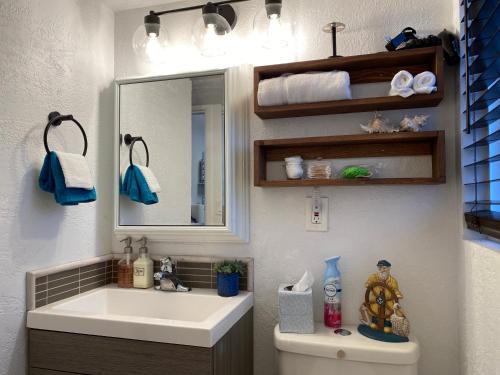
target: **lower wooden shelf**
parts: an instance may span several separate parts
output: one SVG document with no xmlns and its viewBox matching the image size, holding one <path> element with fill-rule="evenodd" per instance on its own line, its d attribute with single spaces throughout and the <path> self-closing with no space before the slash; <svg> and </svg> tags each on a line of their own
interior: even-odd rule
<svg viewBox="0 0 500 375">
<path fill-rule="evenodd" d="M 425 185 L 440 184 L 445 182 L 445 180 L 439 181 L 433 178 L 372 178 L 368 179 L 316 179 L 294 180 L 263 180 L 259 186 L 264 187 L 287 187 L 310 186 L 352 186 L 375 185 L 413 185 L 418 184 Z"/>
<path fill-rule="evenodd" d="M 417 133 L 374 134 L 349 135 L 288 139 L 266 140 L 258 140 L 254 142 L 254 185 L 263 187 L 333 186 L 399 185 L 423 185 L 442 184 L 446 182 L 445 163 L 445 131 L 428 131 Z M 311 160 L 320 157 L 327 159 L 361 158 L 368 157 L 389 157 L 430 155 L 432 159 L 432 176 L 426 177 L 378 178 L 348 179 L 333 179 L 267 180 L 267 163 L 271 161 L 283 161 L 287 157 L 299 155 L 306 160 Z"/>
</svg>

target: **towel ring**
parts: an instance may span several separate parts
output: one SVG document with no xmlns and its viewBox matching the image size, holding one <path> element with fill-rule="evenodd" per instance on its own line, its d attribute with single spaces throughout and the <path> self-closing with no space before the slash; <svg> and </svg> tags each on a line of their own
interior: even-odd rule
<svg viewBox="0 0 500 375">
<path fill-rule="evenodd" d="M 124 143 L 130 147 L 129 153 L 129 157 L 130 165 L 134 167 L 133 158 L 133 148 L 135 144 L 135 142 L 139 141 L 143 143 L 146 153 L 146 158 L 147 156 L 146 163 L 146 167 L 149 167 L 149 151 L 146 143 L 142 137 L 133 137 L 129 134 L 124 135 Z"/>
<path fill-rule="evenodd" d="M 74 119 L 73 115 L 62 115 L 58 112 L 51 112 L 48 117 L 49 121 L 45 129 L 44 134 L 44 146 L 48 155 L 50 153 L 50 149 L 49 149 L 47 140 L 48 132 L 51 126 L 59 126 L 64 121 L 71 121 L 76 124 L 82 133 L 84 140 L 84 145 L 83 156 L 86 156 L 88 145 L 87 137 L 85 132 L 81 124 L 75 119 Z"/>
</svg>

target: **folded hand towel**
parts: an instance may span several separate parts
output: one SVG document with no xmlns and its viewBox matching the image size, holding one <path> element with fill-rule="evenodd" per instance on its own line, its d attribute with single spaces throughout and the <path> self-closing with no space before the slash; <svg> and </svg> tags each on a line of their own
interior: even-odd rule
<svg viewBox="0 0 500 375">
<path fill-rule="evenodd" d="M 331 72 L 314 72 L 302 74 L 290 74 L 279 77 L 260 81 L 257 95 L 258 97 L 258 104 L 261 106 L 268 106 L 329 101 L 351 99 L 350 82 L 350 78 L 348 73 L 343 71 L 333 71 Z"/>
<path fill-rule="evenodd" d="M 153 173 L 149 168 L 145 166 L 137 165 L 137 166 L 143 175 L 149 188 L 153 193 L 157 193 L 161 192 L 161 188 L 159 183 L 156 177 Z"/>
<path fill-rule="evenodd" d="M 258 93 L 258 104 L 261 106 L 268 106 L 283 105 L 287 104 L 286 99 L 284 86 L 286 77 L 282 76 L 276 78 L 266 79 L 259 82 Z"/>
<path fill-rule="evenodd" d="M 125 174 L 121 187 L 120 193 L 129 196 L 131 200 L 148 205 L 155 204 L 159 202 L 157 194 L 151 191 L 145 178 L 141 171 L 138 167 L 134 165 L 135 166 L 129 166 Z"/>
<path fill-rule="evenodd" d="M 351 99 L 350 82 L 350 78 L 348 73 L 343 71 L 334 71 L 330 72 L 298 74 L 287 76 L 285 82 L 287 104 L 310 103 L 340 100 Z"/>
<path fill-rule="evenodd" d="M 41 189 L 47 192 L 53 193 L 55 198 L 56 202 L 62 205 L 77 205 L 80 203 L 84 203 L 91 202 L 96 200 L 96 192 L 94 187 L 91 190 L 79 188 L 71 188 L 66 186 L 65 181 L 65 177 L 60 163 L 58 157 L 55 152 L 51 152 L 45 156 L 45 157 L 42 169 L 39 178 L 39 185 Z"/>
<path fill-rule="evenodd" d="M 437 90 L 436 83 L 436 76 L 432 72 L 426 71 L 419 74 L 414 77 L 413 88 L 417 94 L 429 94 Z"/>
<path fill-rule="evenodd" d="M 416 93 L 415 92 L 412 87 L 414 81 L 413 77 L 408 71 L 402 70 L 395 75 L 391 82 L 391 88 L 389 94 L 391 96 L 396 96 L 398 95 L 402 97 L 406 98 Z"/>
<path fill-rule="evenodd" d="M 88 190 L 92 190 L 94 186 L 89 166 L 86 161 L 85 157 L 79 154 L 65 153 L 66 152 L 55 151 L 63 172 L 66 186 L 68 188 L 80 188 Z"/>
</svg>

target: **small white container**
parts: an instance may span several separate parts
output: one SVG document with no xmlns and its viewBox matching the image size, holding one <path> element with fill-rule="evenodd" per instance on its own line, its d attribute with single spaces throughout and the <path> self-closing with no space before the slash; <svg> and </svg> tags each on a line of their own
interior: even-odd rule
<svg viewBox="0 0 500 375">
<path fill-rule="evenodd" d="M 303 164 L 303 159 L 299 156 L 295 156 L 291 157 L 285 158 L 285 164 L 287 177 L 290 179 L 301 179 L 304 173 Z"/>
</svg>

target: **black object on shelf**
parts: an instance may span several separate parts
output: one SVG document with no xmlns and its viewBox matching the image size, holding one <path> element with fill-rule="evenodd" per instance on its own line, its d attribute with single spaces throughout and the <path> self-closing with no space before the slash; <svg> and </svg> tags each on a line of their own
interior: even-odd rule
<svg viewBox="0 0 500 375">
<path fill-rule="evenodd" d="M 71 121 L 77 125 L 81 132 L 84 140 L 84 145 L 83 156 L 86 156 L 88 145 L 87 137 L 82 125 L 70 114 L 68 115 L 61 115 L 59 112 L 56 111 L 49 113 L 48 118 L 49 121 L 45 128 L 43 142 L 44 140 L 44 146 L 47 154 L 51 153 L 50 152 L 47 139 L 49 130 L 52 126 L 56 127 L 61 125 L 65 121 Z"/>
<path fill-rule="evenodd" d="M 338 22 L 332 22 L 323 27 L 323 31 L 326 33 L 331 33 L 332 35 L 332 49 L 333 53 L 331 57 L 329 58 L 341 57 L 341 56 L 337 54 L 337 32 L 342 32 L 345 28 L 345 24 Z"/>
<path fill-rule="evenodd" d="M 136 142 L 142 142 L 144 146 L 146 153 L 146 167 L 149 167 L 149 152 L 148 147 L 146 143 L 142 137 L 138 136 L 139 137 L 134 137 L 129 134 L 126 134 L 123 139 L 126 145 L 129 146 L 129 157 L 130 165 L 132 166 L 134 165 L 133 160 L 133 148 Z"/>
</svg>

